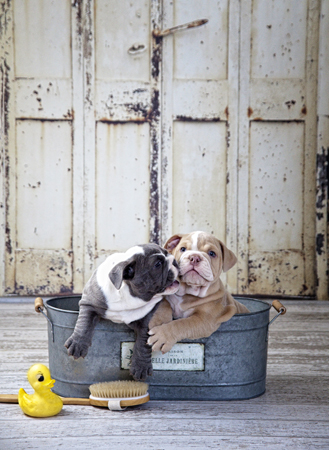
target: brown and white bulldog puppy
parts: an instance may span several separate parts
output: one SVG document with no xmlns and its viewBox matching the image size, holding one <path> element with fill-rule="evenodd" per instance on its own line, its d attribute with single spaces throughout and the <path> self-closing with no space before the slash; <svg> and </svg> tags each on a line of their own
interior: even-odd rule
<svg viewBox="0 0 329 450">
<path fill-rule="evenodd" d="M 179 266 L 179 273 L 180 289 L 173 295 L 166 296 L 167 301 L 163 300 L 150 322 L 150 327 L 148 343 L 154 351 L 168 352 L 175 343 L 183 339 L 196 339 L 210 336 L 213 332 L 217 330 L 221 323 L 228 321 L 234 314 L 249 313 L 247 308 L 232 297 L 226 290 L 220 278 L 221 271 L 226 272 L 236 264 L 238 258 L 223 243 L 212 235 L 201 231 L 188 234 L 177 234 L 171 237 L 164 246 L 175 258 Z"/>
</svg>

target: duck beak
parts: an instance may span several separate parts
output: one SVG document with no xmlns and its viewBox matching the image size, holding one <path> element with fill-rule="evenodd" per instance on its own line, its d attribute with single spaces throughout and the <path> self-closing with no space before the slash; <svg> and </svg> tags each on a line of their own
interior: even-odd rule
<svg viewBox="0 0 329 450">
<path fill-rule="evenodd" d="M 52 388 L 54 385 L 56 381 L 57 380 L 51 379 L 49 383 L 47 385 L 48 388 Z"/>
</svg>

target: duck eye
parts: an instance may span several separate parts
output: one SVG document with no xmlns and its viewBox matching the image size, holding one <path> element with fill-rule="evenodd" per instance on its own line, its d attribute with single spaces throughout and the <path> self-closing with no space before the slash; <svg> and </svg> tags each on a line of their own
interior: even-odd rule
<svg viewBox="0 0 329 450">
<path fill-rule="evenodd" d="M 162 261 L 159 260 L 159 262 L 158 260 L 154 267 L 158 268 L 159 267 L 162 265 Z"/>
<path fill-rule="evenodd" d="M 186 248 L 185 247 L 181 247 L 180 250 L 181 252 L 185 252 L 186 250 Z"/>
<path fill-rule="evenodd" d="M 216 257 L 216 253 L 213 251 L 209 251 L 208 253 L 211 257 L 215 258 L 213 257 Z"/>
<path fill-rule="evenodd" d="M 38 381 L 40 382 L 44 381 L 44 377 L 45 376 L 41 375 L 38 377 Z"/>
</svg>

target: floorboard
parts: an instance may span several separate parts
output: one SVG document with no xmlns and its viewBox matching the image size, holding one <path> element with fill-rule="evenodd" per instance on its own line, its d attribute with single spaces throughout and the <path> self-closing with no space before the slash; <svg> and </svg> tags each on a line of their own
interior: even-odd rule
<svg viewBox="0 0 329 450">
<path fill-rule="evenodd" d="M 299 301 L 284 301 L 288 313 L 278 318 L 270 327 L 268 357 L 266 393 L 253 400 L 221 402 L 173 401 L 155 401 L 121 412 L 113 412 L 106 409 L 89 406 L 67 406 L 55 417 L 43 419 L 32 418 L 24 415 L 17 404 L 0 404 L 0 449 L 77 449 L 82 450 L 96 447 L 101 450 L 119 446 L 120 450 L 219 449 L 235 450 L 244 449 L 280 450 L 293 449 L 329 449 L 329 302 Z M 32 392 L 26 378 L 27 369 L 35 362 L 48 363 L 48 351 L 47 324 L 45 318 L 34 311 L 33 304 L 29 301 L 25 303 L 0 303 L 0 393 L 17 394 L 19 388 L 24 387 L 27 392 Z M 276 316 L 273 310 L 271 317 Z"/>
</svg>

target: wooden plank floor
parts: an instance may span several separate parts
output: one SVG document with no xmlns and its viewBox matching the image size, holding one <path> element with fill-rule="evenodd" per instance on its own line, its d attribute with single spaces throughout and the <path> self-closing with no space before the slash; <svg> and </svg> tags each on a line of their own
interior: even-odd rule
<svg viewBox="0 0 329 450">
<path fill-rule="evenodd" d="M 329 302 L 301 301 L 284 301 L 288 313 L 278 318 L 270 327 L 267 390 L 263 396 L 248 401 L 210 402 L 155 401 L 121 412 L 115 412 L 89 406 L 65 406 L 59 415 L 51 418 L 37 419 L 25 416 L 17 404 L 0 404 L 0 449 L 44 449 L 109 449 L 117 445 L 119 449 L 165 450 L 170 449 L 259 449 L 265 450 L 308 449 L 329 449 Z M 0 393 L 17 393 L 20 386 L 32 393 L 26 378 L 27 369 L 35 362 L 48 364 L 46 322 L 44 317 L 35 313 L 32 303 L 7 303 L 0 303 Z"/>
</svg>

